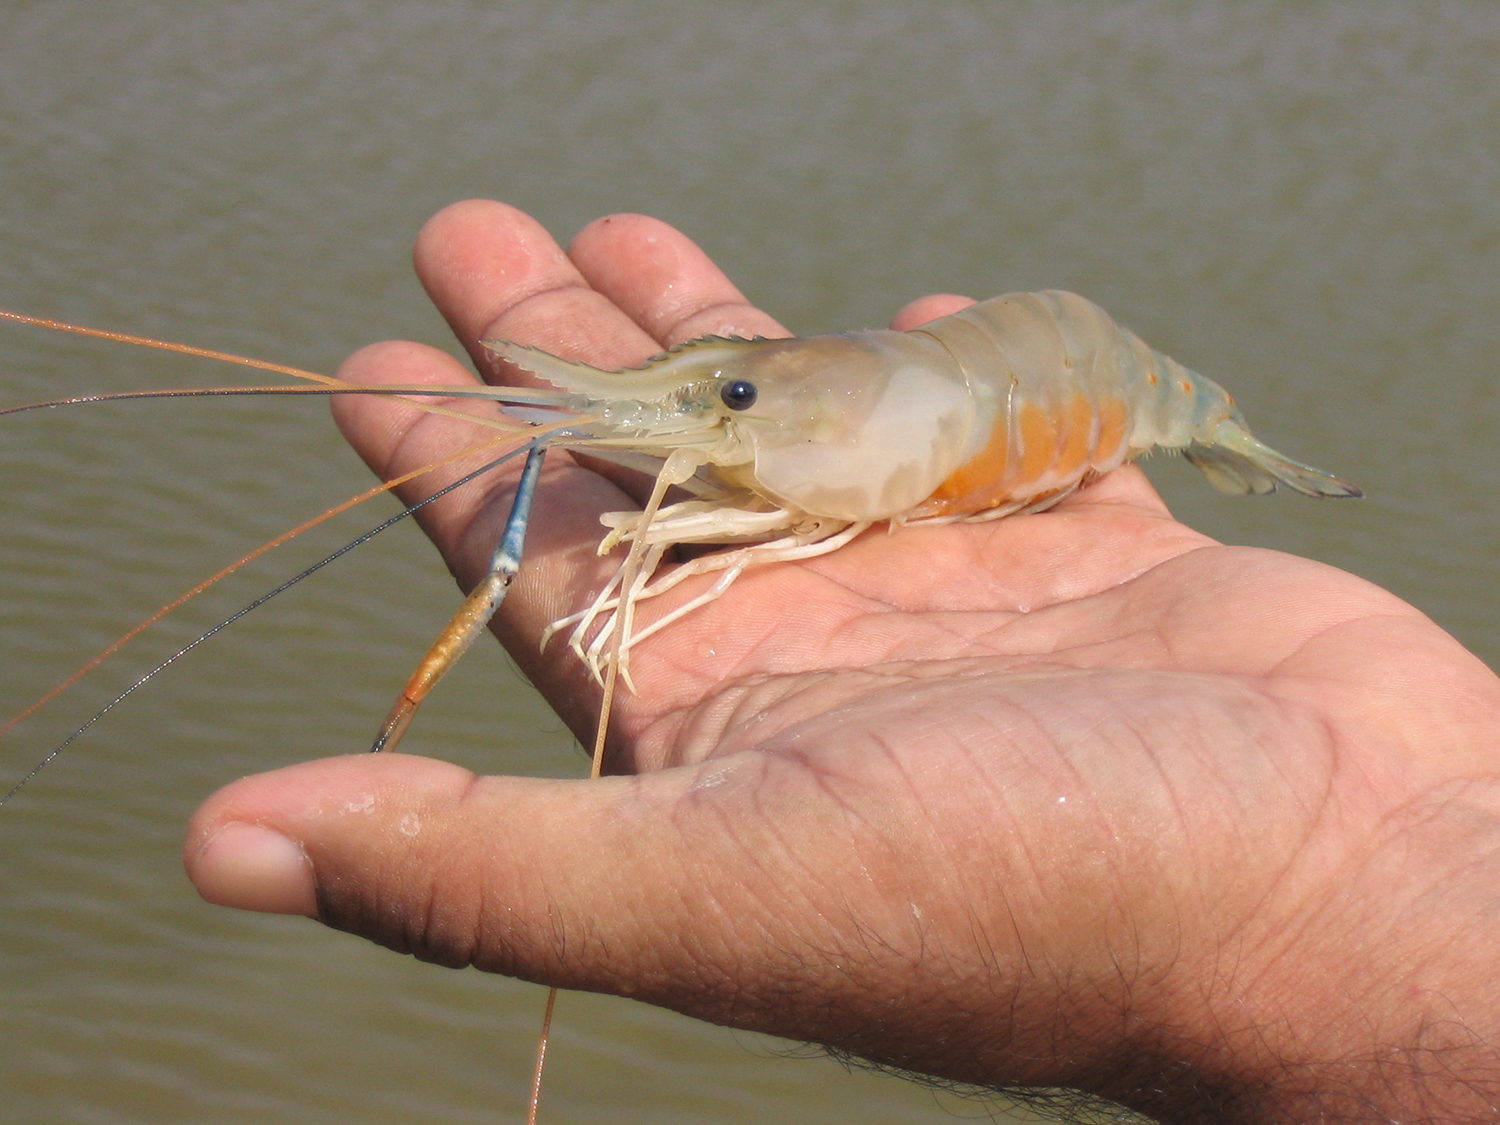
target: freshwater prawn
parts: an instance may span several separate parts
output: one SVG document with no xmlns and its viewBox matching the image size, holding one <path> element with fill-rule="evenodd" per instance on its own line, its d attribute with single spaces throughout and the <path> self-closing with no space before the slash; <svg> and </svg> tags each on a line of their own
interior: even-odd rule
<svg viewBox="0 0 1500 1125">
<path fill-rule="evenodd" d="M 1050 291 L 993 298 L 908 331 L 874 330 L 789 339 L 703 337 L 670 349 L 639 367 L 605 370 L 502 339 L 483 341 L 490 354 L 552 388 L 389 386 L 377 390 L 331 381 L 306 393 L 394 395 L 421 409 L 452 414 L 425 398 L 468 398 L 498 404 L 499 416 L 485 421 L 508 456 L 526 452 L 527 463 L 491 566 L 397 700 L 373 747 L 390 751 L 400 741 L 423 697 L 486 626 L 522 565 L 524 538 L 544 456 L 551 448 L 580 452 L 654 477 L 642 507 L 603 514 L 599 554 L 628 547 L 610 579 L 583 609 L 555 620 L 546 637 L 567 629 L 569 647 L 605 688 L 594 746 L 594 772 L 600 770 L 613 690 L 636 644 L 723 595 L 748 568 L 830 554 L 874 528 L 989 520 L 1045 510 L 1096 478 L 1156 448 L 1180 451 L 1226 494 L 1265 493 L 1281 487 L 1319 498 L 1358 496 L 1358 489 L 1323 471 L 1287 458 L 1254 438 L 1227 391 L 1151 349 L 1084 297 Z M 636 606 L 699 576 L 715 578 L 641 631 L 632 625 Z M 728 547 L 663 569 L 671 550 Z"/>
<path fill-rule="evenodd" d="M 908 331 L 874 330 L 790 339 L 700 337 L 634 368 L 605 371 L 502 340 L 482 341 L 498 358 L 559 388 L 550 408 L 577 411 L 588 420 L 553 437 L 550 442 L 655 471 L 656 487 L 643 511 L 607 513 L 599 552 L 628 541 L 635 552 L 588 609 L 557 621 L 547 635 L 571 624 L 570 646 L 602 682 L 605 667 L 624 668 L 631 645 L 720 595 L 746 567 L 828 554 L 871 527 L 989 520 L 1048 509 L 1089 481 L 1156 448 L 1181 452 L 1226 494 L 1268 493 L 1281 486 L 1312 497 L 1358 497 L 1358 488 L 1260 443 L 1223 387 L 1151 349 L 1094 303 L 1066 291 L 1001 295 Z M 630 631 L 633 606 L 698 574 L 723 573 L 716 584 L 638 633 Z M 750 544 L 683 563 L 653 583 L 664 554 L 676 546 Z M 671 485 L 693 498 L 660 507 Z"/>
</svg>

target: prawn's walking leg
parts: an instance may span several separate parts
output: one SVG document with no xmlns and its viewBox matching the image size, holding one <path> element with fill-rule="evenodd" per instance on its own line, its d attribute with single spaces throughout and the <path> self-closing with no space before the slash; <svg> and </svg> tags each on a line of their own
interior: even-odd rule
<svg viewBox="0 0 1500 1125">
<path fill-rule="evenodd" d="M 484 631 L 502 601 L 519 570 L 530 513 L 546 447 L 539 443 L 532 443 L 509 515 L 486 576 L 468 597 L 420 662 L 395 704 L 371 747 L 371 753 L 393 750 L 408 728 L 420 703 L 436 684 Z"/>
</svg>

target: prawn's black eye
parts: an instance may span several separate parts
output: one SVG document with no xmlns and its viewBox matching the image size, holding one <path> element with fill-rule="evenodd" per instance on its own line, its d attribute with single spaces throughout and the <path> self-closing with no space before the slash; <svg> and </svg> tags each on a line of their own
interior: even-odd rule
<svg viewBox="0 0 1500 1125">
<path fill-rule="evenodd" d="M 745 380 L 734 380 L 725 384 L 721 390 L 721 399 L 727 408 L 738 411 L 747 409 L 756 403 L 758 394 L 756 386 L 752 382 Z"/>
</svg>

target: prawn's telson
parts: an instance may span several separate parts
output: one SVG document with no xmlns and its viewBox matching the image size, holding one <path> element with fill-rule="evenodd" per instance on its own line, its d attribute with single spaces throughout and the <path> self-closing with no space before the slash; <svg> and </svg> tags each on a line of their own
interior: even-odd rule
<svg viewBox="0 0 1500 1125">
<path fill-rule="evenodd" d="M 1181 451 L 1225 494 L 1267 493 L 1281 486 L 1315 497 L 1358 497 L 1359 489 L 1315 468 L 1289 459 L 1254 439 L 1227 391 L 1148 347 L 1092 302 L 1063 291 L 1002 295 L 906 332 L 875 330 L 790 339 L 704 337 L 672 349 L 638 368 L 605 371 L 505 341 L 484 341 L 496 356 L 556 386 L 589 420 L 551 442 L 666 475 L 695 497 L 651 513 L 609 513 L 601 553 L 624 541 L 646 547 L 630 589 L 621 591 L 619 578 L 585 611 L 552 626 L 574 626 L 571 645 L 598 675 L 609 650 L 606 640 L 620 622 L 619 651 L 722 592 L 735 575 L 756 563 L 808 557 L 835 549 L 872 524 L 988 519 L 1049 508 L 1083 483 L 1155 448 Z M 628 622 L 632 605 L 699 573 L 726 571 L 713 589 L 632 637 Z M 652 581 L 661 557 L 674 544 L 748 544 L 735 551 L 699 557 Z"/>
</svg>

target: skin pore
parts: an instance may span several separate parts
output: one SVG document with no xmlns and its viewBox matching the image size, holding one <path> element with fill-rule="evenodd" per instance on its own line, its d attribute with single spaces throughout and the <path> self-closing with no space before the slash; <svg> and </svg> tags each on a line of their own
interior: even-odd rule
<svg viewBox="0 0 1500 1125">
<path fill-rule="evenodd" d="M 1417 610 L 1364 580 L 1303 558 L 1218 544 L 1174 521 L 1138 469 L 1124 467 L 1040 515 L 867 535 L 825 557 L 748 571 L 725 595 L 632 651 L 636 692 L 617 697 L 605 778 L 593 782 L 481 776 L 419 756 L 348 754 L 241 780 L 210 798 L 193 820 L 185 851 L 190 877 L 212 903 L 304 914 L 434 962 L 635 997 L 720 1023 L 820 1043 L 886 1065 L 982 1086 L 1072 1086 L 1170 1122 L 1493 1121 L 1500 1098 L 1500 1003 L 1491 984 L 1500 947 L 1500 680 Z M 612 369 L 702 334 L 785 336 L 681 233 L 641 215 L 595 221 L 564 252 L 534 220 L 503 204 L 475 200 L 446 209 L 423 228 L 415 258 L 424 284 L 486 377 L 506 377 L 476 341 L 497 336 Z M 639 506 L 645 492 L 631 475 L 553 453 L 544 472 L 523 572 L 494 627 L 501 640 L 570 726 L 587 738 L 600 694 L 564 644 L 537 650 L 542 628 L 589 601 L 618 563 L 596 557 L 600 512 Z M 389 477 L 473 441 L 460 424 L 383 399 L 337 399 L 338 423 L 375 471 Z M 508 507 L 514 477 L 457 491 L 418 515 L 464 587 L 478 581 Z M 462 383 L 475 377 L 444 352 L 391 342 L 357 352 L 339 374 L 359 382 Z M 907 329 L 968 302 L 935 295 L 904 308 L 892 326 Z M 639 608 L 641 626 L 701 589 L 702 578 Z M 457 466 L 406 486 L 412 501 L 459 475 Z"/>
</svg>

